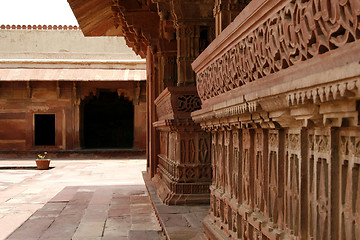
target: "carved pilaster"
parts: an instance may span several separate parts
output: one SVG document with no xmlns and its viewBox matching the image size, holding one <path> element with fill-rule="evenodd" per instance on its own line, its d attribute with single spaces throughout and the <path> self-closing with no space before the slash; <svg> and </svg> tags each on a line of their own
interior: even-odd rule
<svg viewBox="0 0 360 240">
<path fill-rule="evenodd" d="M 187 1 L 171 0 L 171 13 L 176 31 L 177 49 L 177 75 L 178 73 L 177 85 L 182 86 L 195 85 L 195 75 L 192 69 L 191 64 L 195 59 L 205 48 L 211 41 L 212 37 L 211 33 L 213 26 L 212 8 L 211 10 L 212 1 Z"/>
<path fill-rule="evenodd" d="M 195 81 L 195 76 L 193 71 L 191 67 L 191 64 L 199 54 L 200 41 L 200 26 L 190 23 L 181 22 L 176 24 L 177 42 L 177 58 L 178 84 L 179 86 L 194 85 Z"/>
<path fill-rule="evenodd" d="M 200 108 L 200 101 L 197 95 L 194 87 L 181 88 L 177 87 L 174 87 L 165 89 L 155 101 L 158 120 L 153 125 L 160 134 L 160 153 L 158 156 L 158 172 L 153 180 L 157 182 L 157 190 L 158 194 L 165 204 L 184 204 L 205 203 L 209 202 L 209 187 L 211 179 L 210 146 L 210 134 L 202 131 L 199 125 L 193 122 L 190 117 L 190 113 L 195 110 Z"/>
<path fill-rule="evenodd" d="M 338 223 L 340 236 L 339 239 L 356 239 L 360 234 L 360 219 L 359 215 L 360 209 L 360 133 L 359 129 L 345 128 L 339 131 L 339 148 L 340 174 L 339 178 L 340 186 L 339 192 L 341 193 L 339 201 L 340 205 L 339 206 L 340 221 Z"/>
</svg>

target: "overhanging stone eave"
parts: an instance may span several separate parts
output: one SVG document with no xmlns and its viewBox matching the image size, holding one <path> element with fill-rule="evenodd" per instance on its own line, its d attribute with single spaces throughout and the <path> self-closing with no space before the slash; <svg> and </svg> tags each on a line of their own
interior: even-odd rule
<svg viewBox="0 0 360 240">
<path fill-rule="evenodd" d="M 112 13 L 111 8 L 111 2 L 108 3 L 108 7 L 104 1 L 95 0 L 91 0 L 92 4 L 83 3 L 79 0 L 67 0 L 76 18 L 83 33 L 85 37 L 106 36 L 121 36 L 121 31 L 115 24 Z M 92 6 L 95 5 L 101 5 L 95 3 L 102 3 L 102 8 L 94 10 Z M 79 8 L 83 5 L 83 9 Z"/>
</svg>

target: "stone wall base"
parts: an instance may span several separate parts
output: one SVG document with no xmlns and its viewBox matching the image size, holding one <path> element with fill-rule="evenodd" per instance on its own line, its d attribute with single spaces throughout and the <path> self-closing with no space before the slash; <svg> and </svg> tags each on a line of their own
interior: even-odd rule
<svg viewBox="0 0 360 240">
<path fill-rule="evenodd" d="M 215 222 L 211 220 L 210 216 L 206 216 L 202 222 L 203 224 L 203 230 L 206 235 L 209 239 L 210 240 L 224 240 L 231 239 L 231 237 L 227 236 L 224 231 L 223 231 L 217 226 Z"/>
<path fill-rule="evenodd" d="M 194 193 L 188 194 L 182 193 L 178 193 L 174 190 L 179 189 L 184 189 L 203 188 L 204 184 L 198 183 L 180 183 L 172 181 L 164 175 L 157 173 L 152 180 L 155 184 L 155 187 L 158 195 L 164 204 L 171 205 L 188 205 L 205 204 L 209 204 L 210 200 L 210 196 L 209 193 Z M 168 183 L 171 189 L 165 184 Z M 207 185 L 209 183 L 204 183 Z"/>
</svg>

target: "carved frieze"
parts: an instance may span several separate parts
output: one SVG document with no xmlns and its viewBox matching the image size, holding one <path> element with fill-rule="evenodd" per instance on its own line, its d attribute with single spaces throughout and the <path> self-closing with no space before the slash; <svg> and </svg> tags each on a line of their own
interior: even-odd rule
<svg viewBox="0 0 360 240">
<path fill-rule="evenodd" d="M 360 25 L 358 21 L 360 14 L 360 5 L 357 1 L 351 0 L 342 1 L 336 0 L 328 2 L 312 0 L 302 1 L 290 0 L 283 8 L 271 15 L 261 24 L 242 38 L 233 46 L 222 55 L 216 59 L 204 69 L 197 73 L 197 87 L 200 98 L 203 101 L 267 76 L 285 69 L 319 55 L 321 55 L 341 47 L 350 42 L 358 41 L 360 37 L 358 33 L 360 29 Z"/>
<path fill-rule="evenodd" d="M 334 100 L 338 100 L 348 96 L 354 95 L 360 92 L 360 79 L 356 78 L 358 79 L 345 80 L 338 82 L 333 83 L 315 87 L 299 91 L 294 91 L 286 95 L 287 102 L 289 106 L 298 105 L 308 103 L 320 103 L 329 101 Z"/>
</svg>

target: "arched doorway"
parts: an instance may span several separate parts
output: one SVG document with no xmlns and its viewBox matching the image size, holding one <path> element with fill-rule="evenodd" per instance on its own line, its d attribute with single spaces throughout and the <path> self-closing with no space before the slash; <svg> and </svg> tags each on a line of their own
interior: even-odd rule
<svg viewBox="0 0 360 240">
<path fill-rule="evenodd" d="M 134 116 L 134 107 L 132 102 L 127 100 L 123 95 L 119 96 L 116 92 L 110 92 L 102 91 L 96 96 L 90 97 L 82 102 L 82 117 L 83 131 L 82 144 L 83 148 L 133 148 Z"/>
</svg>

